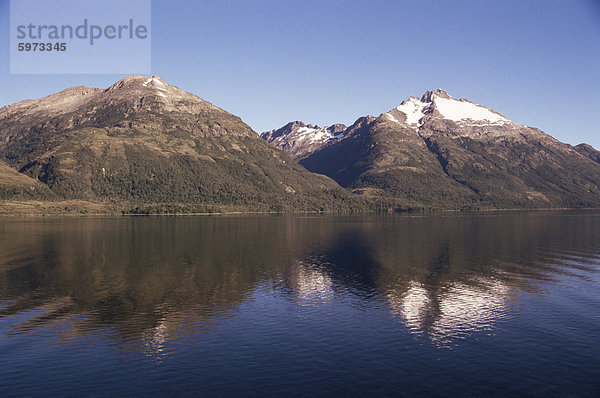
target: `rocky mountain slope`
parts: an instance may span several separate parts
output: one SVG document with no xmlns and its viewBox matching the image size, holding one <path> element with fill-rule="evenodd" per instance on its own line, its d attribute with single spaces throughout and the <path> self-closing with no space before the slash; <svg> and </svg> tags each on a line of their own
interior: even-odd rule
<svg viewBox="0 0 600 398">
<path fill-rule="evenodd" d="M 269 145 L 239 118 L 154 76 L 149 78 L 134 76 L 123 79 L 106 89 L 74 87 L 41 99 L 23 101 L 0 109 L 0 160 L 29 178 L 43 183 L 59 197 L 65 199 L 81 199 L 97 202 L 125 202 L 134 207 L 151 204 L 172 204 L 199 205 L 194 210 L 221 208 L 252 210 L 313 210 L 338 208 L 346 205 L 349 195 L 336 183 L 327 177 L 310 173 L 293 161 L 287 153 Z"/>
<path fill-rule="evenodd" d="M 310 153 L 303 153 L 300 163 L 311 171 L 328 175 L 345 187 L 369 197 L 394 198 L 410 205 L 436 206 L 457 208 L 470 207 L 497 207 L 501 208 L 524 207 L 587 207 L 600 206 L 600 167 L 597 150 L 585 145 L 575 147 L 562 143 L 537 129 L 520 125 L 493 110 L 463 99 L 454 99 L 442 89 L 425 93 L 421 98 L 411 97 L 395 108 L 377 117 L 362 117 L 340 134 L 338 139 L 330 140 Z M 283 149 L 287 144 L 283 138 L 277 145 Z"/>
<path fill-rule="evenodd" d="M 583 144 L 576 145 L 574 148 L 576 151 L 585 156 L 598 163 L 600 163 L 600 151 L 597 150 L 588 144 L 582 143 Z"/>
</svg>

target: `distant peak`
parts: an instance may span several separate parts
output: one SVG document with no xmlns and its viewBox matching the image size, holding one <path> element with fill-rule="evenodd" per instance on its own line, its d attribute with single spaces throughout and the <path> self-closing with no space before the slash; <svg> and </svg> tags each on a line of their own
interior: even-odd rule
<svg viewBox="0 0 600 398">
<path fill-rule="evenodd" d="M 421 101 L 427 103 L 432 102 L 436 98 L 453 99 L 445 90 L 441 89 L 436 89 L 434 90 L 425 92 L 421 99 Z"/>
<path fill-rule="evenodd" d="M 296 120 L 297 121 L 290 122 L 283 127 L 285 128 L 302 127 L 306 127 L 306 125 L 304 122 Z"/>
</svg>

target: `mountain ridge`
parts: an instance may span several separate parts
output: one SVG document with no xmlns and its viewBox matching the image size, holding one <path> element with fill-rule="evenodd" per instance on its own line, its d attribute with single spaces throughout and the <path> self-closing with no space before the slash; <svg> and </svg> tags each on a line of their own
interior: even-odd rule
<svg viewBox="0 0 600 398">
<path fill-rule="evenodd" d="M 338 139 L 325 142 L 297 160 L 310 171 L 327 175 L 354 192 L 370 196 L 392 198 L 426 206 L 483 207 L 509 208 L 518 207 L 587 207 L 600 205 L 600 169 L 597 161 L 600 157 L 593 147 L 582 145 L 575 147 L 563 143 L 535 128 L 520 125 L 494 110 L 465 99 L 456 100 L 442 89 L 425 92 L 421 98 L 411 97 L 396 107 L 375 117 L 370 116 L 357 119 L 365 121 L 359 129 L 354 124 L 343 132 Z M 282 143 L 271 142 L 281 147 Z"/>
<path fill-rule="evenodd" d="M 0 109 L 0 159 L 13 169 L 43 183 L 61 199 L 123 204 L 134 209 L 165 206 L 185 207 L 194 212 L 216 211 L 223 209 L 250 211 L 315 211 L 350 206 L 351 198 L 339 185 L 327 177 L 310 173 L 293 161 L 287 153 L 270 146 L 239 118 L 195 95 L 168 84 L 158 77 L 131 76 L 122 79 L 105 89 L 78 86 L 35 100 L 26 100 Z"/>
<path fill-rule="evenodd" d="M 422 208 L 465 209 L 552 207 L 600 207 L 600 152 L 587 144 L 567 145 L 535 128 L 520 125 L 492 109 L 465 99 L 455 99 L 442 89 L 428 91 L 419 98 L 411 97 L 378 116 L 362 116 L 349 126 L 338 124 L 321 127 L 297 121 L 258 135 L 238 117 L 193 94 L 169 84 L 159 77 L 129 76 L 105 88 L 75 86 L 36 100 L 25 100 L 0 108 L 0 207 L 7 211 L 11 200 L 37 201 L 35 207 L 44 212 L 50 202 L 54 210 L 77 208 L 129 212 L 312 211 L 354 211 Z"/>
</svg>

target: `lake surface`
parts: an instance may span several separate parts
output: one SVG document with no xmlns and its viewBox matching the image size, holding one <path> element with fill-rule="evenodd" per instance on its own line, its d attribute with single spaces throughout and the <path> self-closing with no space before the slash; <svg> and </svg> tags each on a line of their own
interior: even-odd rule
<svg viewBox="0 0 600 398">
<path fill-rule="evenodd" d="M 326 216 L 152 217 L 78 218 L 0 218 L 0 396 L 143 396 L 147 395 L 258 396 L 600 396 L 600 212 L 508 212 L 419 216 Z"/>
</svg>

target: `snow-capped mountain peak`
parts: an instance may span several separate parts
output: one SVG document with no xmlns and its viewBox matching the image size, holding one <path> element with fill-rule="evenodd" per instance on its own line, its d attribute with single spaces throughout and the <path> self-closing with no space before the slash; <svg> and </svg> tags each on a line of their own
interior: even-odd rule
<svg viewBox="0 0 600 398">
<path fill-rule="evenodd" d="M 433 118 L 449 120 L 462 125 L 477 125 L 481 126 L 490 125 L 501 125 L 507 123 L 511 123 L 511 121 L 498 113 L 488 108 L 464 99 L 453 99 L 445 90 L 437 89 L 432 91 L 428 91 L 419 99 L 415 97 L 411 97 L 403 102 L 393 110 L 385 114 L 389 120 L 401 123 L 405 123 L 414 128 L 418 128 L 423 124 L 425 115 L 429 115 Z M 395 111 L 401 112 L 400 116 Z"/>
<path fill-rule="evenodd" d="M 294 159 L 301 160 L 324 147 L 352 138 L 356 138 L 356 132 L 361 130 L 363 124 L 368 124 L 373 122 L 386 124 L 392 129 L 398 129 L 402 130 L 411 129 L 416 136 L 426 137 L 440 130 L 450 131 L 454 137 L 494 137 L 515 135 L 521 126 L 489 108 L 464 99 L 455 99 L 445 91 L 441 89 L 424 92 L 421 98 L 411 96 L 395 108 L 375 118 L 371 116 L 360 118 L 350 127 L 339 124 L 326 127 L 307 125 L 299 121 L 291 122 L 280 128 L 262 133 L 260 137 L 291 154 Z"/>
</svg>

